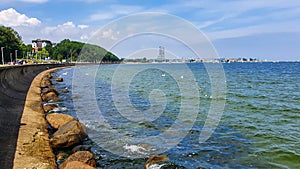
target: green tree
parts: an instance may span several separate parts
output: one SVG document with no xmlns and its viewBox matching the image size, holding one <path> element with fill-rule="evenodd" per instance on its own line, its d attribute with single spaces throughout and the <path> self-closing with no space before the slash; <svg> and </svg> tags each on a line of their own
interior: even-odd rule
<svg viewBox="0 0 300 169">
<path fill-rule="evenodd" d="M 1 26 L 0 27 L 0 47 L 4 47 L 4 62 L 10 61 L 10 53 L 15 54 L 15 50 L 22 51 L 22 45 L 23 45 L 21 36 L 13 29 L 9 27 Z M 0 59 L 1 61 L 2 64 L 2 59 Z"/>
<path fill-rule="evenodd" d="M 76 60 L 76 55 L 77 57 L 83 45 L 83 43 L 70 41 L 69 39 L 65 39 L 59 43 L 53 48 L 53 52 L 52 57 L 54 59 L 60 60 L 64 59 L 68 59 L 71 60 L 71 56 L 73 57 L 72 60 Z"/>
<path fill-rule="evenodd" d="M 30 44 L 27 45 L 23 44 L 21 45 L 21 49 L 22 51 L 31 52 L 32 50 L 32 45 Z"/>
<path fill-rule="evenodd" d="M 32 45 L 30 44 L 24 45 L 26 44 L 22 44 L 21 49 L 22 54 L 21 52 L 21 54 L 23 59 L 28 58 L 26 57 L 28 52 L 28 54 L 31 54 L 32 50 Z"/>
<path fill-rule="evenodd" d="M 47 44 L 44 49 L 48 52 L 48 58 L 49 56 L 52 60 L 53 53 L 53 49 L 52 45 Z"/>
<path fill-rule="evenodd" d="M 91 62 L 98 63 L 103 62 L 107 63 L 114 62 L 120 62 L 120 59 L 116 56 L 110 52 L 107 51 L 103 48 L 96 45 L 90 44 L 86 44 L 81 42 L 73 41 L 68 40 L 70 39 L 65 39 L 56 45 L 53 49 L 53 54 L 52 58 L 55 59 L 60 60 L 65 59 L 68 61 L 74 61 Z"/>
<path fill-rule="evenodd" d="M 117 62 L 121 60 L 112 53 L 107 51 L 105 54 L 103 60 L 102 58 L 102 62 L 106 62 L 110 63 L 113 62 Z"/>
<path fill-rule="evenodd" d="M 49 52 L 44 48 L 41 49 L 35 53 L 35 58 L 38 59 L 44 59 L 49 57 Z"/>
</svg>

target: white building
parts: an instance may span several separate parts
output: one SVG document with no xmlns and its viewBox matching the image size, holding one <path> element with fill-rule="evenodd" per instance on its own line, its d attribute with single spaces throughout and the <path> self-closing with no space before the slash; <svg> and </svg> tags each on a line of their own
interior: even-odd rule
<svg viewBox="0 0 300 169">
<path fill-rule="evenodd" d="M 45 47 L 48 45 L 49 45 L 53 46 L 52 42 L 48 40 L 44 40 L 38 39 L 36 40 L 32 40 L 32 49 L 33 47 L 34 51 L 39 51 L 37 50 Z"/>
</svg>

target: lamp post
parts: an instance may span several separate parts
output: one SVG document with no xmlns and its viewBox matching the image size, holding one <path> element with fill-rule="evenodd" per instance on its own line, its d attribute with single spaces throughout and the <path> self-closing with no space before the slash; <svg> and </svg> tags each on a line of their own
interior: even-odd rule
<svg viewBox="0 0 300 169">
<path fill-rule="evenodd" d="M 3 51 L 4 47 L 1 47 L 2 60 L 2 64 L 4 65 L 4 60 Z"/>
<path fill-rule="evenodd" d="M 16 64 L 17 62 L 17 54 L 18 50 L 15 50 L 15 54 Z"/>
<path fill-rule="evenodd" d="M 27 51 L 26 60 L 28 62 L 29 51 L 28 53 Z"/>
<path fill-rule="evenodd" d="M 12 53 L 10 53 L 10 54 L 11 63 L 9 64 L 13 64 L 12 59 Z"/>
</svg>

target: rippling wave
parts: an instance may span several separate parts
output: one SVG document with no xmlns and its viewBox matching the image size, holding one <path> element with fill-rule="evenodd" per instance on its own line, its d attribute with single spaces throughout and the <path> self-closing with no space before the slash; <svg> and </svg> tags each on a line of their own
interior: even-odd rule
<svg viewBox="0 0 300 169">
<path fill-rule="evenodd" d="M 227 88 L 226 105 L 221 121 L 214 133 L 205 143 L 199 144 L 199 137 L 206 119 L 213 98 L 211 96 L 210 79 L 203 64 L 199 63 L 188 64 L 189 69 L 193 72 L 200 94 L 199 98 L 187 98 L 194 102 L 199 102 L 198 116 L 192 128 L 182 140 L 174 147 L 166 152 L 170 160 L 163 168 L 286 168 L 300 168 L 300 126 L 300 63 L 233 63 L 223 64 L 226 77 Z M 137 74 L 131 80 L 128 92 L 131 106 L 139 113 L 149 110 L 151 106 L 149 96 L 154 89 L 162 91 L 155 94 L 158 104 L 153 106 L 150 119 L 155 120 L 135 122 L 123 116 L 119 111 L 128 108 L 126 104 L 122 105 L 122 100 L 114 102 L 112 98 L 111 83 L 114 72 L 118 65 L 106 65 L 98 67 L 81 67 L 87 77 L 91 69 L 98 69 L 95 81 L 95 88 L 97 104 L 104 117 L 115 130 L 129 137 L 154 136 L 167 130 L 175 121 L 179 113 L 182 99 L 179 86 L 174 78 L 167 72 L 160 70 L 160 66 L 180 74 L 182 80 L 188 79 L 184 73 L 179 70 L 177 64 L 158 64 L 153 67 L 153 65 L 124 65 L 129 68 L 142 66 L 150 68 Z M 99 158 L 98 164 L 100 168 L 142 168 L 145 158 L 132 159 L 118 156 L 95 144 L 92 149 Z M 76 111 L 88 109 L 89 105 L 88 100 L 77 108 L 73 107 L 71 100 L 82 97 L 83 93 L 63 93 L 65 99 L 61 105 L 68 108 L 69 114 L 76 116 Z M 72 88 L 72 77 L 66 76 L 63 84 L 58 84 L 58 88 L 68 87 Z M 92 134 L 98 135 L 97 130 L 106 126 L 96 123 L 90 123 Z M 57 72 L 62 76 L 67 71 L 69 75 L 73 74 L 71 68 Z M 162 142 L 150 142 L 146 144 L 157 144 L 163 148 Z M 120 85 L 116 90 L 126 90 Z M 165 105 L 162 113 L 160 104 Z M 186 83 L 193 83 L 190 78 Z M 125 79 L 127 72 L 123 72 Z M 113 141 L 110 146 L 115 147 Z M 119 104 L 118 109 L 114 104 Z"/>
</svg>

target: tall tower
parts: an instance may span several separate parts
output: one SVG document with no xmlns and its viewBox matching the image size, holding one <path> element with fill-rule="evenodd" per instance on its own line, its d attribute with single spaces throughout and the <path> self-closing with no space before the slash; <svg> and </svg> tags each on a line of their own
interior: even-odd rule
<svg viewBox="0 0 300 169">
<path fill-rule="evenodd" d="M 163 61 L 165 60 L 165 48 L 161 46 L 159 46 L 159 54 L 157 58 L 157 60 L 162 62 Z"/>
</svg>

